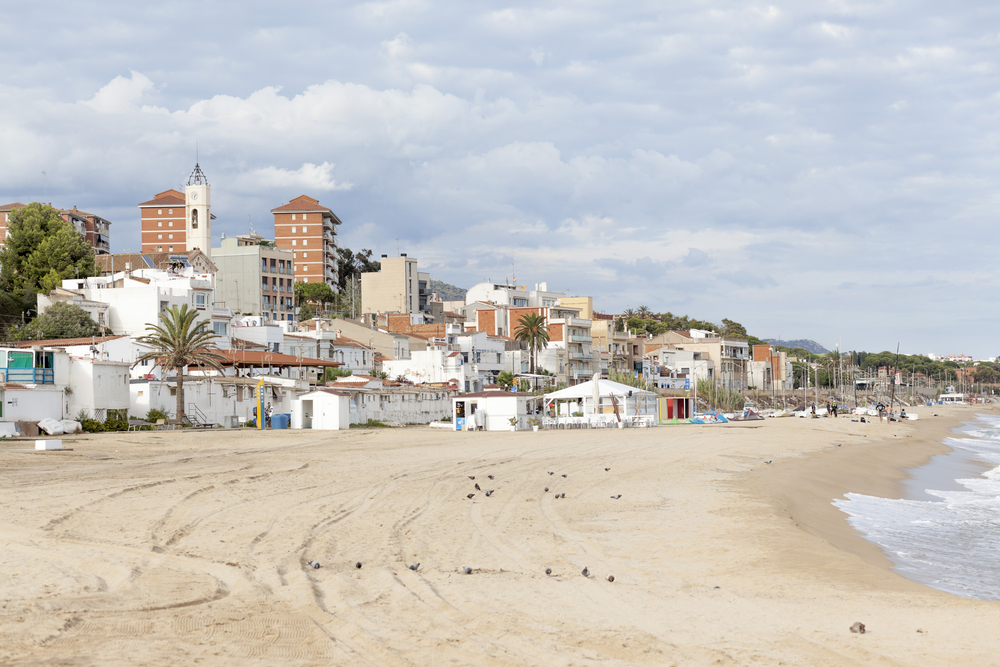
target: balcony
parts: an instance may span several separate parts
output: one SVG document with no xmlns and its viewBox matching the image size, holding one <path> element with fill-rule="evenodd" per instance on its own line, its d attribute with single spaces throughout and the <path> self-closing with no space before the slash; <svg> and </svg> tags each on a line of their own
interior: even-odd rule
<svg viewBox="0 0 1000 667">
<path fill-rule="evenodd" d="M 2 368 L 6 383 L 54 384 L 54 369 L 32 368 Z"/>
<path fill-rule="evenodd" d="M 590 369 L 576 369 L 569 372 L 570 376 L 591 376 L 594 374 L 594 370 Z"/>
<path fill-rule="evenodd" d="M 592 359 L 593 357 L 592 353 L 573 352 L 568 356 L 572 359 Z"/>
<path fill-rule="evenodd" d="M 592 336 L 573 335 L 569 338 L 573 342 L 592 342 Z"/>
</svg>

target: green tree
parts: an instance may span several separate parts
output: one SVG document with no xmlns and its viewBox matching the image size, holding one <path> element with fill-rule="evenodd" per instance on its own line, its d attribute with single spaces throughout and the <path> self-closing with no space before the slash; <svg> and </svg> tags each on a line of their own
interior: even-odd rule
<svg viewBox="0 0 1000 667">
<path fill-rule="evenodd" d="M 151 346 L 153 350 L 138 357 L 133 366 L 144 361 L 152 361 L 166 369 L 174 369 L 176 373 L 176 419 L 182 419 L 184 415 L 183 391 L 184 375 L 184 368 L 189 365 L 207 366 L 221 371 L 226 358 L 219 354 L 214 341 L 217 336 L 207 329 L 208 320 L 196 321 L 200 312 L 184 304 L 179 308 L 175 306 L 159 314 L 160 325 L 146 324 L 147 334 L 137 339 L 140 343 Z"/>
<path fill-rule="evenodd" d="M 509 390 L 513 386 L 515 381 L 513 373 L 506 371 L 501 371 L 496 378 L 496 382 L 505 390 Z"/>
<path fill-rule="evenodd" d="M 368 249 L 363 249 L 356 254 L 347 248 L 342 247 L 338 249 L 338 272 L 340 292 L 344 294 L 349 288 L 352 278 L 360 281 L 360 273 L 370 273 L 380 271 L 381 265 L 379 261 L 371 259 L 373 252 Z"/>
<path fill-rule="evenodd" d="M 721 334 L 725 337 L 729 338 L 746 339 L 748 336 L 747 332 L 744 326 L 737 322 L 724 318 L 722 321 Z"/>
<path fill-rule="evenodd" d="M 300 305 L 298 317 L 299 322 L 304 322 L 313 318 L 315 314 L 314 308 L 307 302 L 304 302 Z"/>
<path fill-rule="evenodd" d="M 528 343 L 531 356 L 531 365 L 532 373 L 535 373 L 538 350 L 549 342 L 549 334 L 545 316 L 535 312 L 530 312 L 523 315 L 515 331 L 514 339 Z"/>
<path fill-rule="evenodd" d="M 59 285 L 62 280 L 74 277 L 88 277 L 96 274 L 93 249 L 73 227 L 62 219 L 54 208 L 37 202 L 11 212 L 4 247 L 0 252 L 0 291 L 25 294 L 29 291 L 43 290 L 47 292 Z"/>
<path fill-rule="evenodd" d="M 326 382 L 333 381 L 339 377 L 345 377 L 352 376 L 353 372 L 351 369 L 329 367 L 324 370 L 323 381 Z"/>
<path fill-rule="evenodd" d="M 87 312 L 79 306 L 68 302 L 57 302 L 50 306 L 32 322 L 31 327 L 35 332 L 38 339 L 80 338 L 100 335 L 101 331 L 97 323 L 93 321 Z"/>
</svg>

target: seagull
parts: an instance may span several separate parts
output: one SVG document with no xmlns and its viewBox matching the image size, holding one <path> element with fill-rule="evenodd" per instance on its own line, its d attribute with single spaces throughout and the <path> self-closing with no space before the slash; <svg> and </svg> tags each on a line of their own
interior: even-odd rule
<svg viewBox="0 0 1000 667">
<path fill-rule="evenodd" d="M 417 571 L 420 566 L 420 563 L 415 563 L 408 566 L 410 570 L 415 571 Z"/>
<path fill-rule="evenodd" d="M 492 496 L 493 490 L 488 490 L 485 495 L 488 497 Z"/>
<path fill-rule="evenodd" d="M 606 471 L 610 471 L 610 467 L 606 467 L 605 470 Z"/>
<path fill-rule="evenodd" d="M 582 570 L 581 574 L 585 577 L 589 577 L 590 575 L 589 569 L 586 567 Z"/>
<path fill-rule="evenodd" d="M 768 464 L 772 463 L 772 460 L 769 460 L 765 461 L 766 464 Z"/>
<path fill-rule="evenodd" d="M 473 498 L 475 494 L 473 493 L 471 493 L 467 495 L 468 500 Z"/>
<path fill-rule="evenodd" d="M 552 571 L 551 568 L 546 568 L 545 570 L 545 574 L 547 575 L 551 575 Z"/>
<path fill-rule="evenodd" d="M 563 479 L 564 478 L 567 478 L 567 474 L 562 474 Z"/>
<path fill-rule="evenodd" d="M 610 582 L 614 582 L 615 580 L 615 579 L 614 575 L 609 575 L 607 579 Z"/>
<path fill-rule="evenodd" d="M 475 476 L 469 476 L 470 481 L 471 480 L 475 480 Z"/>
<path fill-rule="evenodd" d="M 355 567 L 358 569 L 360 569 L 362 568 L 362 564 L 360 561 L 355 563 Z"/>
<path fill-rule="evenodd" d="M 467 566 L 463 568 L 464 573 L 467 575 L 471 574 L 472 573 L 472 569 L 469 567 Z"/>
<path fill-rule="evenodd" d="M 544 492 L 548 492 L 549 491 L 549 487 L 545 487 L 544 490 Z"/>
<path fill-rule="evenodd" d="M 480 485 L 477 482 L 474 486 L 477 491 L 481 491 Z"/>
<path fill-rule="evenodd" d="M 490 474 L 489 476 L 488 474 L 488 478 L 492 480 L 494 479 L 494 475 Z"/>
<path fill-rule="evenodd" d="M 613 499 L 619 499 L 621 498 L 621 494 L 617 494 L 610 497 Z"/>
<path fill-rule="evenodd" d="M 320 568 L 320 564 L 316 561 L 310 561 L 309 564 L 313 569 L 318 569 Z"/>
<path fill-rule="evenodd" d="M 548 473 L 550 476 L 555 474 L 553 473 L 555 472 L 550 471 Z"/>
</svg>

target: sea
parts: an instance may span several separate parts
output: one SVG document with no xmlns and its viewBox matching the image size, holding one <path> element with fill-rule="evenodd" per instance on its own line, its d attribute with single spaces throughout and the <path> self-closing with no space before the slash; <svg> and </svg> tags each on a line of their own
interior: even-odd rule
<svg viewBox="0 0 1000 667">
<path fill-rule="evenodd" d="M 895 571 L 912 580 L 956 595 L 985 600 L 1000 600 L 1000 432 L 1000 416 L 977 415 L 975 421 L 967 423 L 958 431 L 967 437 L 946 438 L 945 442 L 953 451 L 933 457 L 926 465 L 914 469 L 903 485 L 903 498 L 885 498 L 851 493 L 833 503 L 847 514 L 849 523 L 869 541 L 881 547 L 894 565 Z"/>
</svg>

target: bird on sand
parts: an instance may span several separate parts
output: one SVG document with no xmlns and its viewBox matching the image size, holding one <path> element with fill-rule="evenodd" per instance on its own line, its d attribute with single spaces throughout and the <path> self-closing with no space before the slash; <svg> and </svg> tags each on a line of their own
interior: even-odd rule
<svg viewBox="0 0 1000 667">
<path fill-rule="evenodd" d="M 607 579 L 610 582 L 614 582 L 615 580 L 615 579 L 614 575 L 609 575 Z"/>
<path fill-rule="evenodd" d="M 605 470 L 606 471 L 610 471 L 610 467 L 606 467 Z"/>
<path fill-rule="evenodd" d="M 471 574 L 472 573 L 472 569 L 469 567 L 467 566 L 463 568 L 464 573 L 467 575 Z"/>
<path fill-rule="evenodd" d="M 589 569 L 586 567 L 582 570 L 581 574 L 585 577 L 589 577 L 590 575 Z"/>
<path fill-rule="evenodd" d="M 621 494 L 617 494 L 610 497 L 613 499 L 619 499 L 621 498 Z"/>
<path fill-rule="evenodd" d="M 549 487 L 545 487 L 544 490 L 544 492 L 548 492 L 549 491 Z"/>
<path fill-rule="evenodd" d="M 488 478 L 492 480 L 494 479 L 494 475 L 490 474 L 489 476 L 488 474 Z"/>
<path fill-rule="evenodd" d="M 477 491 L 480 491 L 481 489 L 479 484 L 477 482 L 474 486 Z"/>
<path fill-rule="evenodd" d="M 771 464 L 772 462 L 772 460 L 768 460 L 764 462 L 767 464 Z"/>
<path fill-rule="evenodd" d="M 562 474 L 563 479 L 564 478 L 567 478 L 567 474 Z"/>
<path fill-rule="evenodd" d="M 414 563 L 409 566 L 409 569 L 413 571 L 418 571 L 416 570 L 420 567 L 420 563 Z"/>
<path fill-rule="evenodd" d="M 475 494 L 473 493 L 469 493 L 467 496 L 468 499 L 472 499 L 473 498 Z"/>
<path fill-rule="evenodd" d="M 358 569 L 360 569 L 362 568 L 362 564 L 360 561 L 355 563 L 355 567 Z"/>
<path fill-rule="evenodd" d="M 316 569 L 320 569 L 320 564 L 316 561 L 310 561 L 309 564 L 312 568 Z"/>
<path fill-rule="evenodd" d="M 563 493 L 560 494 L 560 498 L 565 499 L 566 495 L 564 491 Z"/>
<path fill-rule="evenodd" d="M 489 497 L 492 495 L 493 491 L 492 489 L 485 493 L 486 496 Z"/>
<path fill-rule="evenodd" d="M 550 476 L 556 474 L 552 471 L 549 471 L 548 473 Z"/>
<path fill-rule="evenodd" d="M 475 480 L 475 476 L 469 476 L 470 481 L 471 480 Z"/>
<path fill-rule="evenodd" d="M 551 575 L 552 571 L 551 568 L 546 568 L 545 570 L 545 574 L 547 575 Z"/>
</svg>

